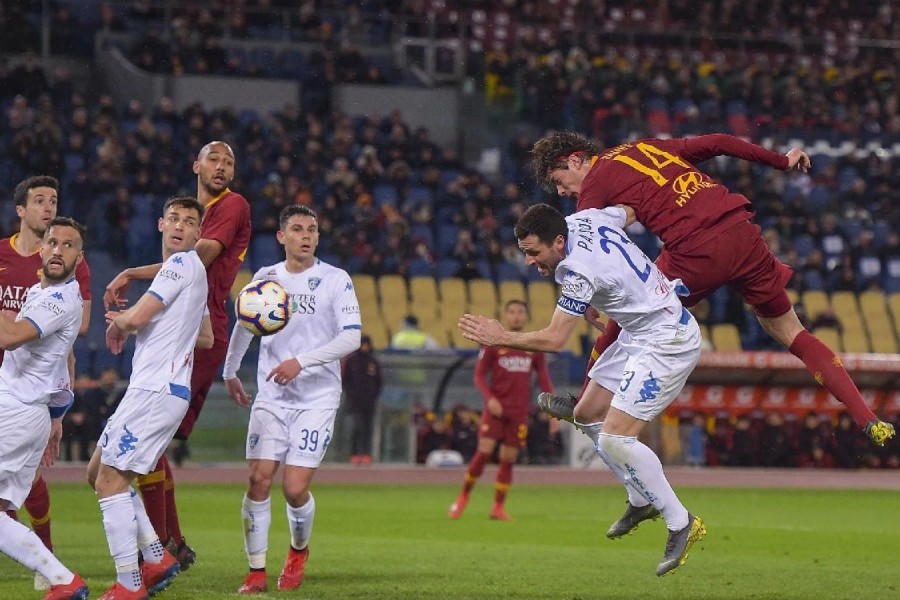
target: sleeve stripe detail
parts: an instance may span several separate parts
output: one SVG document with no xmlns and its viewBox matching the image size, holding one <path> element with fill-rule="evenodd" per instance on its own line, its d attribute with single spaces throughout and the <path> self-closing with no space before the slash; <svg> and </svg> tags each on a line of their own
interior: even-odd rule
<svg viewBox="0 0 900 600">
<path fill-rule="evenodd" d="M 361 325 L 347 325 L 342 328 L 345 330 L 360 330 L 362 329 Z"/>
<path fill-rule="evenodd" d="M 158 293 L 152 290 L 148 290 L 146 293 L 155 297 L 159 300 L 165 304 L 165 299 Z"/>
<path fill-rule="evenodd" d="M 43 338 L 43 332 L 41 328 L 34 320 L 29 317 L 26 316 L 22 319 L 29 321 L 36 329 L 38 331 L 39 337 Z"/>
<path fill-rule="evenodd" d="M 590 304 L 562 295 L 557 302 L 557 306 L 561 309 L 572 314 L 580 315 L 584 315 L 589 305 Z"/>
</svg>

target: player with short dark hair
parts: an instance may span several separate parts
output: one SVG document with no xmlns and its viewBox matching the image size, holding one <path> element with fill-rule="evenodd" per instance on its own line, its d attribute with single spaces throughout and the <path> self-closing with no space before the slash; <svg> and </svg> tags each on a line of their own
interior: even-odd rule
<svg viewBox="0 0 900 600">
<path fill-rule="evenodd" d="M 503 507 L 512 482 L 513 466 L 518 458 L 520 449 L 526 447 L 533 374 L 537 374 L 539 387 L 546 393 L 552 393 L 553 388 L 544 354 L 509 348 L 486 346 L 481 348 L 475 368 L 474 383 L 485 400 L 478 433 L 478 447 L 468 466 L 462 491 L 449 510 L 449 518 L 456 519 L 461 517 L 468 503 L 470 493 L 499 444 L 499 468 L 496 476 L 494 505 L 490 513 L 490 519 L 508 521 L 512 519 Z M 509 300 L 504 309 L 505 326 L 512 331 L 521 331 L 529 321 L 528 305 L 522 300 Z"/>
<path fill-rule="evenodd" d="M 229 188 L 235 176 L 235 154 L 229 145 L 222 141 L 213 141 L 202 147 L 193 165 L 193 171 L 197 176 L 197 198 L 205 210 L 201 226 L 201 237 L 196 246 L 197 254 L 206 267 L 209 290 L 208 304 L 215 340 L 212 348 L 195 351 L 191 386 L 192 394 L 189 408 L 174 437 L 185 442 L 190 436 L 214 380 L 220 371 L 228 345 L 228 317 L 226 308 L 236 275 L 245 258 L 251 235 L 250 206 L 245 198 Z M 196 553 L 187 544 L 181 531 L 175 500 L 175 483 L 167 456 L 163 454 L 156 468 L 138 480 L 149 516 L 160 539 L 169 541 L 169 547 L 176 555 L 184 571 L 196 560 Z M 106 288 L 104 305 L 122 305 L 122 295 L 131 281 L 152 279 L 159 271 L 161 264 L 126 269 L 115 277 Z"/>
<path fill-rule="evenodd" d="M 22 505 L 32 486 L 39 464 L 52 465 L 59 453 L 63 417 L 74 400 L 68 359 L 80 328 L 84 308 L 78 283 L 73 275 L 83 258 L 83 227 L 73 220 L 57 217 L 43 223 L 46 229 L 40 251 L 39 282 L 29 287 L 21 305 L 16 307 L 17 316 L 13 318 L 5 311 L 0 312 L 0 347 L 6 351 L 0 370 L 0 408 L 4 416 L 0 421 L 0 511 L 14 509 Z M 60 600 L 86 599 L 89 591 L 81 577 L 66 568 L 31 530 L 0 512 L 0 551 L 41 575 L 48 583 L 49 591 L 45 597 Z"/>
<path fill-rule="evenodd" d="M 868 406 L 836 354 L 801 325 L 785 289 L 793 270 L 775 257 L 761 236 L 760 228 L 751 221 L 754 211 L 747 197 L 731 191 L 696 168 L 695 164 L 717 156 L 732 156 L 783 170 L 798 169 L 805 172 L 810 166 L 809 156 L 796 147 L 783 155 L 723 133 L 680 139 L 647 139 L 627 143 L 601 152 L 588 138 L 573 132 L 555 132 L 537 140 L 532 150 L 532 167 L 540 185 L 563 196 L 577 196 L 577 210 L 623 205 L 633 210 L 637 219 L 662 240 L 664 247 L 655 264 L 669 278 L 682 280 L 690 293 L 682 302 L 690 307 L 725 284 L 739 291 L 745 302 L 752 306 L 764 330 L 803 362 L 816 381 L 848 407 L 858 425 L 875 444 L 882 445 L 895 434 L 893 425 L 878 418 Z M 573 409 L 571 399 L 553 396 L 551 414 L 565 418 L 593 419 L 591 406 L 579 404 Z M 613 321 L 598 339 L 591 357 L 593 361 L 615 340 L 621 328 Z"/>
<path fill-rule="evenodd" d="M 55 177 L 39 175 L 27 178 L 17 184 L 14 193 L 15 210 L 20 220 L 18 232 L 10 237 L 0 240 L 0 310 L 8 310 L 17 314 L 25 300 L 25 293 L 40 279 L 42 239 L 50 223 L 57 218 L 59 184 Z M 32 527 L 45 546 L 52 551 L 50 496 L 47 484 L 38 468 L 33 486 L 23 505 L 29 515 Z M 75 273 L 83 303 L 83 311 L 79 335 L 85 334 L 89 328 L 91 307 L 90 272 L 87 260 L 81 260 L 76 266 Z M 35 574 L 35 589 L 45 590 L 50 584 L 39 575 Z M 0 363 L 3 359 L 3 350 L 0 348 Z M 69 359 L 74 365 L 74 357 Z"/>
<path fill-rule="evenodd" d="M 698 324 L 677 297 L 682 282 L 667 279 L 626 235 L 623 229 L 631 218 L 625 208 L 589 209 L 566 218 L 547 204 L 538 204 L 527 209 L 514 228 L 527 265 L 534 265 L 543 277 L 553 277 L 562 290 L 550 323 L 540 330 L 525 332 L 506 331 L 495 319 L 467 314 L 461 317 L 458 324 L 465 337 L 482 344 L 542 352 L 560 352 L 590 306 L 620 321 L 624 332 L 591 367 L 582 401 L 597 409 L 595 421 L 582 423 L 582 429 L 594 442 L 595 451 L 625 487 L 628 494 L 628 506 L 624 515 L 611 526 L 606 536 L 613 538 L 627 534 L 642 521 L 662 515 L 668 531 L 667 544 L 655 574 L 661 577 L 682 565 L 691 546 L 707 533 L 702 520 L 690 513 L 675 494 L 655 453 L 637 438 L 648 424 L 678 397 L 700 356 L 701 338 Z"/>
<path fill-rule="evenodd" d="M 100 600 L 143 600 L 167 587 L 180 571 L 179 561 L 165 549 L 151 523 L 141 500 L 131 485 L 136 478 L 152 470 L 167 447 L 188 408 L 194 349 L 212 347 L 214 339 L 207 307 L 208 290 L 205 267 L 194 249 L 200 235 L 202 207 L 194 198 L 181 196 L 169 200 L 157 225 L 162 237 L 162 266 L 146 291 L 133 306 L 124 311 L 112 310 L 107 312 L 106 346 L 114 355 L 121 353 L 128 336 L 135 333 L 136 338 L 132 372 L 125 395 L 103 429 L 88 468 L 88 480 L 98 496 L 106 538 L 118 578 Z M 144 561 L 139 564 L 139 551 Z"/>
<path fill-rule="evenodd" d="M 252 403 L 236 373 L 254 336 L 240 324 L 234 325 L 223 370 L 223 377 L 230 396 L 241 407 L 250 407 L 246 452 L 250 474 L 241 509 L 245 552 L 250 568 L 238 594 L 263 594 L 268 588 L 266 570 L 269 528 L 271 523 L 271 490 L 276 472 L 284 464 L 281 482 L 290 533 L 289 551 L 276 584 L 279 590 L 294 590 L 303 583 L 317 504 L 309 488 L 334 435 L 334 425 L 342 393 L 340 361 L 360 347 L 361 327 L 359 304 L 351 278 L 345 271 L 321 261 L 315 255 L 319 240 L 318 222 L 315 212 L 305 207 L 291 206 L 282 210 L 277 240 L 284 248 L 285 260 L 258 270 L 252 279 L 275 281 L 288 293 L 295 308 L 283 330 L 261 339 L 257 368 L 257 394 Z"/>
</svg>

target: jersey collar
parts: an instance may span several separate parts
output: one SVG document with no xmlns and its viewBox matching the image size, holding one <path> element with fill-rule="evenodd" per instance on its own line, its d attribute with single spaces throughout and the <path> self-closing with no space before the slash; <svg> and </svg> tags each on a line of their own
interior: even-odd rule
<svg viewBox="0 0 900 600">
<path fill-rule="evenodd" d="M 205 207 L 205 211 L 209 210 L 213 205 L 223 198 L 226 194 L 232 193 L 230 189 L 226 187 L 221 193 L 210 201 Z"/>
</svg>

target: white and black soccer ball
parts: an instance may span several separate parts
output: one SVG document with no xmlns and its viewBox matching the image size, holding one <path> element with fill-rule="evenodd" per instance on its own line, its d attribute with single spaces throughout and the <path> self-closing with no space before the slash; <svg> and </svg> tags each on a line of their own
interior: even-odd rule
<svg viewBox="0 0 900 600">
<path fill-rule="evenodd" d="M 238 323 L 256 336 L 267 336 L 276 333 L 285 327 L 291 317 L 291 303 L 289 294 L 279 283 L 269 280 L 255 280 L 243 287 L 238 294 L 235 303 L 235 312 Z"/>
</svg>

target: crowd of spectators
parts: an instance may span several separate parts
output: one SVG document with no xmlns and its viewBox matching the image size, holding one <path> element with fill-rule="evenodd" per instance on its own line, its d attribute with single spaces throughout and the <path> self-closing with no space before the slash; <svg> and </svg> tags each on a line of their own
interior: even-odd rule
<svg viewBox="0 0 900 600">
<path fill-rule="evenodd" d="M 668 460 L 698 466 L 766 467 L 775 468 L 831 468 L 854 469 L 861 468 L 900 468 L 900 448 L 896 443 L 881 447 L 872 446 L 847 413 L 842 413 L 834 419 L 827 415 L 810 412 L 800 420 L 773 410 L 767 413 L 734 415 L 709 415 L 698 413 L 682 417 L 677 441 L 664 450 Z M 888 418 L 895 424 L 900 423 L 900 415 L 895 414 Z"/>
<path fill-rule="evenodd" d="M 429 455 L 434 452 L 449 451 L 458 452 L 463 464 L 468 463 L 476 451 L 478 443 L 478 429 L 481 416 L 480 412 L 463 404 L 458 404 L 451 409 L 439 414 L 417 405 L 413 415 L 416 432 L 416 463 L 425 464 Z M 563 437 L 559 431 L 550 432 L 549 417 L 535 407 L 529 419 L 526 445 L 519 454 L 519 463 L 524 464 L 549 465 L 557 465 L 566 463 L 565 445 Z"/>
</svg>

